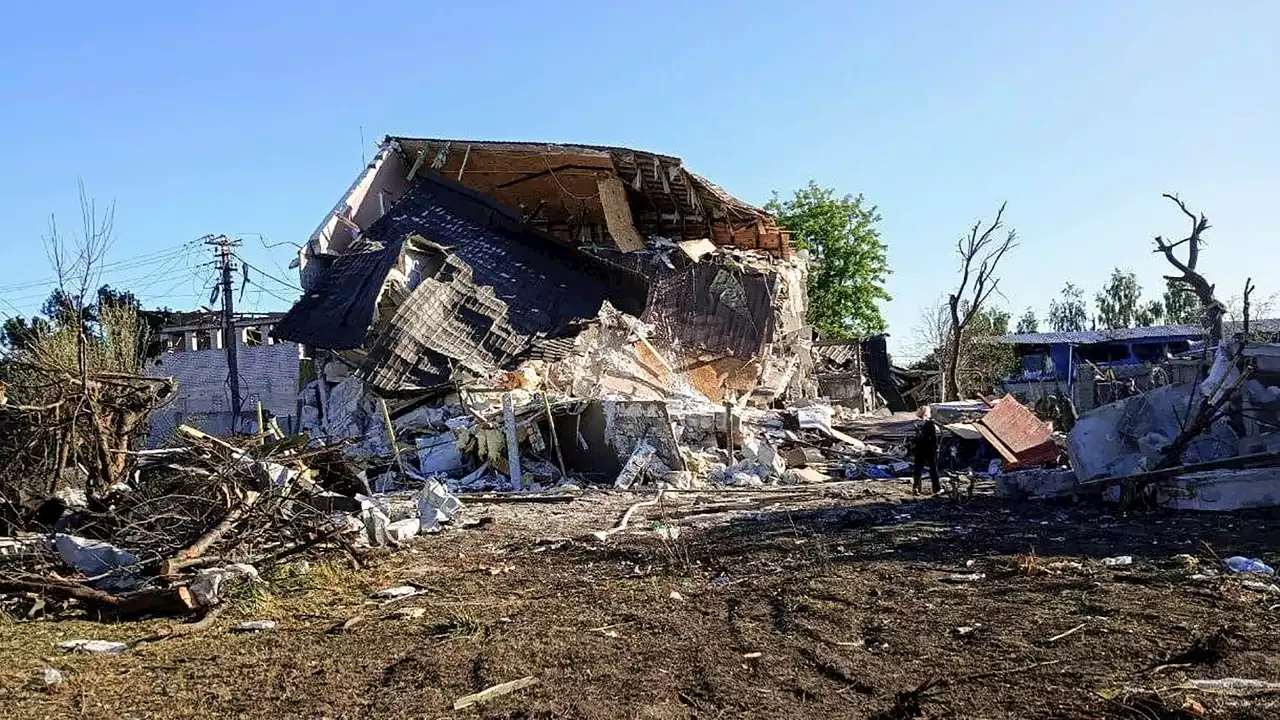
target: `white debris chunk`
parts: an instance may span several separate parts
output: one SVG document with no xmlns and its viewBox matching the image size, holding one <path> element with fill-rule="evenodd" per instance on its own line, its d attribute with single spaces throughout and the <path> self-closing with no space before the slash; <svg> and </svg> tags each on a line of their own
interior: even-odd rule
<svg viewBox="0 0 1280 720">
<path fill-rule="evenodd" d="M 423 522 L 418 518 L 410 518 L 393 522 L 386 526 L 386 536 L 390 542 L 401 543 L 407 542 L 417 535 L 422 529 Z"/>
<path fill-rule="evenodd" d="M 225 590 L 231 586 L 245 582 L 255 582 L 259 580 L 258 572 L 252 565 L 236 563 L 216 568 L 206 568 L 199 571 L 196 577 L 188 586 L 198 606 L 212 606 L 221 602 L 225 594 Z"/>
<path fill-rule="evenodd" d="M 383 589 L 378 591 L 373 594 L 374 598 L 387 600 L 405 597 L 415 594 L 418 591 L 412 586 L 403 585 L 405 586 L 395 586 Z"/>
<path fill-rule="evenodd" d="M 100 653 L 119 653 L 128 649 L 128 645 L 122 642 L 101 640 L 78 639 L 60 642 L 57 647 L 62 650 L 71 652 Z"/>
<path fill-rule="evenodd" d="M 424 525 L 430 524 L 431 520 L 442 513 L 441 521 L 450 521 L 462 512 L 463 504 L 443 483 L 433 479 L 428 479 L 415 497 L 417 502 L 419 518 L 423 520 Z"/>
<path fill-rule="evenodd" d="M 615 482 L 615 487 L 619 489 L 629 489 L 652 464 L 662 464 L 655 460 L 656 448 L 645 440 L 639 440 L 636 445 L 631 455 L 619 473 Z M 663 467 L 664 475 L 668 468 Z"/>
<path fill-rule="evenodd" d="M 60 671 L 54 668 L 44 668 L 41 675 L 43 683 L 47 686 L 52 686 L 62 684 L 64 681 L 64 676 Z"/>
<path fill-rule="evenodd" d="M 1123 555 L 1122 556 L 1108 557 L 1101 560 L 1101 564 L 1108 567 L 1126 567 L 1133 564 L 1133 556 Z"/>
<path fill-rule="evenodd" d="M 120 567 L 126 567 L 138 563 L 137 557 L 108 543 L 60 533 L 55 536 L 54 545 L 65 562 L 87 576 L 99 576 Z"/>
<path fill-rule="evenodd" d="M 948 575 L 943 578 L 944 582 L 957 583 L 964 583 L 977 582 L 985 579 L 986 575 L 983 573 L 957 573 Z"/>
<path fill-rule="evenodd" d="M 233 627 L 231 631 L 238 632 L 259 632 L 275 630 L 277 627 L 277 622 L 269 620 L 256 620 L 243 622 Z"/>
</svg>

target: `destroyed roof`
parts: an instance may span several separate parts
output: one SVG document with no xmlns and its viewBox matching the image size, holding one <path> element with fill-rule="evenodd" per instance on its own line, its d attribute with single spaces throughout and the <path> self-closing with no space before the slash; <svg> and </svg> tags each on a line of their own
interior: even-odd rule
<svg viewBox="0 0 1280 720">
<path fill-rule="evenodd" d="M 1142 340 L 1175 339 L 1196 339 L 1204 333 L 1199 326 L 1183 325 L 1163 325 L 1157 326 L 1084 331 L 1007 334 L 998 339 L 1002 342 L 1009 344 L 1065 344 L 1084 345 L 1102 343 Z"/>
<path fill-rule="evenodd" d="M 1155 326 L 1084 331 L 1008 334 L 999 338 L 999 342 L 1022 345 L 1041 344 L 1045 345 L 1056 344 L 1084 345 L 1111 342 L 1170 339 L 1193 340 L 1200 339 L 1205 333 L 1199 325 L 1159 325 Z M 1280 319 L 1259 319 L 1250 321 L 1250 333 L 1280 334 Z M 1244 329 L 1241 322 L 1223 322 L 1224 335 L 1231 336 L 1239 333 Z"/>
<path fill-rule="evenodd" d="M 560 235 L 575 235 L 574 242 L 609 242 L 624 250 L 641 249 L 647 238 L 662 237 L 683 240 L 711 239 L 716 245 L 763 251 L 786 257 L 791 253 L 790 236 L 769 212 L 739 199 L 698 174 L 688 171 L 679 157 L 614 146 L 552 143 L 419 138 L 389 136 L 384 142 L 399 149 L 414 178 L 418 169 L 451 177 L 507 206 L 521 209 L 530 222 Z M 607 228 L 607 236 L 583 235 L 591 228 Z"/>
<path fill-rule="evenodd" d="M 389 274 L 399 265 L 407 277 L 419 272 L 423 278 L 395 308 L 369 355 L 381 356 L 386 373 L 375 385 L 388 390 L 419 370 L 434 378 L 440 355 L 488 364 L 508 361 L 538 338 L 557 335 L 576 320 L 596 317 L 604 300 L 627 312 L 642 313 L 647 286 L 641 277 L 590 256 L 524 224 L 508 208 L 434 173 L 424 173 L 413 187 L 342 254 L 274 328 L 273 336 L 331 350 L 348 350 L 365 346 Z M 417 253 L 407 260 L 404 252 Z"/>
</svg>

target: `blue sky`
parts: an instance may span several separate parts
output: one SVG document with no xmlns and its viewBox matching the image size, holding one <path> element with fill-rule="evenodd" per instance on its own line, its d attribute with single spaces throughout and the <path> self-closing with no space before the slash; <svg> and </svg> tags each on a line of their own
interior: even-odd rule
<svg viewBox="0 0 1280 720">
<path fill-rule="evenodd" d="M 47 291 L 48 264 L 40 239 L 53 212 L 64 229 L 78 227 L 77 180 L 103 205 L 114 200 L 117 269 L 104 279 L 136 287 L 146 299 L 184 309 L 207 301 L 207 252 L 181 245 L 207 233 L 241 234 L 248 262 L 292 283 L 290 244 L 304 241 L 358 172 L 374 141 L 384 134 L 616 144 L 670 153 L 746 200 L 759 203 L 813 179 L 878 203 L 893 270 L 886 313 L 896 350 L 909 355 L 921 311 L 955 283 L 955 238 L 1005 200 L 1022 244 L 1007 260 L 1002 288 L 1015 315 L 1028 305 L 1042 313 L 1067 279 L 1094 293 L 1115 265 L 1135 271 L 1150 295 L 1158 292 L 1163 261 L 1149 253 L 1153 234 L 1182 235 L 1186 221 L 1160 194 L 1178 192 L 1215 224 L 1201 265 L 1226 298 L 1252 274 L 1263 297 L 1280 291 L 1274 193 L 1280 186 L 1280 42 L 1280 2 L 1077 1 L 1073 2 L 523 3 L 190 3 L 24 3 L 8 9 L 0 62 L 0 213 L 6 220 L 0 312 L 33 311 Z M 288 288 L 266 279 L 245 294 L 246 309 L 284 309 Z"/>
</svg>

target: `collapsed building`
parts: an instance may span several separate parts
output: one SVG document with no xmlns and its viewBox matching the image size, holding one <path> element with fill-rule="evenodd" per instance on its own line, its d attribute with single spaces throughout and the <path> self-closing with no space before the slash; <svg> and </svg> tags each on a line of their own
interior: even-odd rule
<svg viewBox="0 0 1280 720">
<path fill-rule="evenodd" d="M 346 415 L 372 395 L 389 404 L 394 417 L 432 403 L 460 402 L 461 393 L 501 389 L 541 390 L 563 398 L 609 398 L 650 402 L 685 395 L 708 403 L 766 407 L 781 399 L 812 397 L 810 331 L 804 321 L 807 262 L 772 216 L 686 169 L 679 158 L 616 147 L 389 138 L 303 247 L 297 262 L 305 294 L 272 328 L 272 336 L 315 350 L 319 379 L 302 412 L 302 426 L 318 426 L 331 441 L 359 434 Z"/>
</svg>

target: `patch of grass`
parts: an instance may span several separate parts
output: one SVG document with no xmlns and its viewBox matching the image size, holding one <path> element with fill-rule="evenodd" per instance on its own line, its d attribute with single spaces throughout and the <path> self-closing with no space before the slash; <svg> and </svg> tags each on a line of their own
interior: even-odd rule
<svg viewBox="0 0 1280 720">
<path fill-rule="evenodd" d="M 431 634 L 436 640 L 443 641 L 458 639 L 483 638 L 487 636 L 489 628 L 488 624 L 478 616 L 467 612 L 455 611 L 446 618 L 431 625 L 428 629 Z"/>
<path fill-rule="evenodd" d="M 333 561 L 307 566 L 295 564 L 279 566 L 266 573 L 260 582 L 244 584 L 229 599 L 236 615 L 267 619 L 276 619 L 304 614 L 321 615 L 329 614 L 335 607 L 365 600 L 376 588 L 368 574 L 353 569 L 341 562 Z"/>
</svg>

